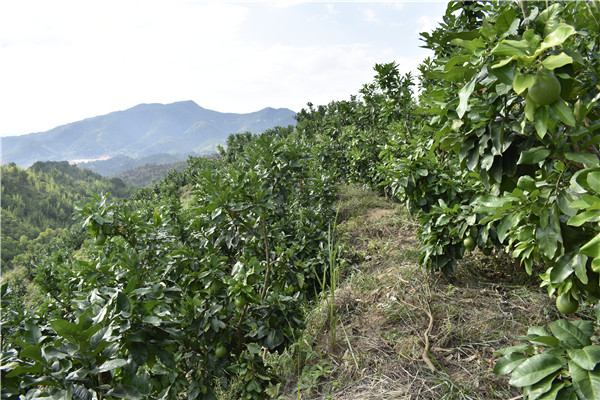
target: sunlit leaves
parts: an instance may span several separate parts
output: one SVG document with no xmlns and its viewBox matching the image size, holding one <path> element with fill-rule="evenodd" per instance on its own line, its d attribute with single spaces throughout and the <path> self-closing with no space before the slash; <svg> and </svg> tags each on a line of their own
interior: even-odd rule
<svg viewBox="0 0 600 400">
<path fill-rule="evenodd" d="M 571 349 L 567 350 L 567 352 L 572 361 L 582 368 L 586 370 L 590 371 L 594 370 L 597 364 L 600 363 L 600 346 L 589 345 L 580 349 Z"/>
<path fill-rule="evenodd" d="M 514 89 L 516 93 L 521 94 L 527 89 L 534 85 L 534 77 L 533 75 L 521 74 L 516 74 L 515 76 L 512 84 Z"/>
<path fill-rule="evenodd" d="M 518 164 L 537 164 L 543 161 L 551 154 L 551 150 L 546 148 L 542 146 L 538 146 L 522 152 L 518 161 Z"/>
<path fill-rule="evenodd" d="M 472 93 L 474 89 L 476 81 L 476 77 L 473 77 L 468 84 L 463 87 L 459 92 L 459 96 L 460 102 L 457 108 L 457 113 L 460 119 L 463 116 L 467 109 L 468 105 L 468 100 Z"/>
<path fill-rule="evenodd" d="M 600 370 L 595 370 L 591 371 L 580 367 L 578 363 L 571 361 L 569 363 L 569 369 L 575 386 L 583 395 L 585 399 L 595 399 L 600 398 Z"/>
<path fill-rule="evenodd" d="M 550 108 L 553 114 L 561 120 L 565 124 L 569 126 L 575 126 L 576 124 L 575 118 L 572 109 L 563 101 L 560 99 L 550 105 Z"/>
<path fill-rule="evenodd" d="M 528 386 L 534 384 L 563 367 L 563 361 L 558 357 L 552 354 L 544 353 L 529 358 L 518 366 L 512 373 L 510 384 L 514 386 L 521 387 Z"/>
<path fill-rule="evenodd" d="M 573 63 L 573 58 L 567 55 L 567 54 L 563 52 L 557 55 L 551 55 L 542 61 L 542 65 L 549 70 L 553 70 L 561 67 L 565 65 Z"/>
<path fill-rule="evenodd" d="M 576 32 L 573 26 L 564 23 L 560 23 L 555 26 L 552 32 L 547 35 L 544 39 L 540 46 L 535 53 L 539 54 L 548 49 L 558 46 L 562 45 L 568 38 L 576 33 Z"/>
</svg>

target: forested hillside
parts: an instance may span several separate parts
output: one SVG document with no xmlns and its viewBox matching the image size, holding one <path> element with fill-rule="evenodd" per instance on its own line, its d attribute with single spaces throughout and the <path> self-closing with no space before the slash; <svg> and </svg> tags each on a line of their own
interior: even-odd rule
<svg viewBox="0 0 600 400">
<path fill-rule="evenodd" d="M 186 165 L 185 160 L 172 163 L 164 164 L 147 164 L 123 171 L 116 175 L 117 178 L 121 179 L 128 184 L 137 187 L 148 187 L 164 178 L 170 170 L 182 171 Z"/>
<path fill-rule="evenodd" d="M 2 394 L 3 398 L 158 399 L 294 398 L 348 398 L 340 388 L 352 378 L 368 384 L 382 377 L 383 363 L 410 362 L 393 380 L 422 381 L 417 392 L 394 392 L 400 398 L 456 398 L 599 399 L 600 389 L 600 134 L 600 6 L 595 2 L 536 2 L 450 2 L 442 25 L 422 37 L 435 56 L 422 64 L 417 96 L 413 76 L 400 74 L 396 63 L 376 64 L 375 77 L 348 100 L 309 107 L 297 114 L 297 127 L 272 129 L 260 135 L 232 134 L 219 159 L 190 159 L 182 172 L 174 171 L 151 188 L 138 189 L 127 202 L 104 195 L 76 204 L 77 224 L 89 234 L 83 243 L 64 242 L 32 272 L 40 295 L 35 305 L 21 303 L 12 285 L 2 284 L 2 326 Z M 348 189 L 340 194 L 340 182 L 368 187 L 410 212 L 410 230 L 391 222 L 395 208 L 387 205 L 353 221 Z M 460 264 L 475 253 L 490 256 L 492 262 L 471 264 L 470 280 L 488 277 L 485 285 L 465 287 Z M 400 258 L 381 259 L 388 254 L 400 255 L 415 233 L 419 246 L 411 257 L 421 269 L 399 267 Z M 368 354 L 370 344 L 356 339 L 377 328 L 386 359 Z M 478 379 L 468 390 L 452 372 L 463 371 Z M 378 222 L 370 233 L 372 239 L 358 237 L 356 225 Z M 363 321 L 351 320 L 373 306 L 377 316 Z M 382 246 L 379 239 L 402 234 L 411 236 Z M 470 354 L 452 350 L 468 341 Z M 355 398 L 391 398 L 366 392 Z M 367 298 L 355 292 L 361 279 Z M 391 323 L 403 324 L 393 331 L 384 327 Z M 337 379 L 322 384 L 334 371 Z"/>
<path fill-rule="evenodd" d="M 23 169 L 13 164 L 1 165 L 2 223 L 2 263 L 4 269 L 9 268 L 14 257 L 41 244 L 46 243 L 63 229 L 71 226 L 73 222 L 74 202 L 92 198 L 93 193 L 110 193 L 116 198 L 124 198 L 130 196 L 131 190 L 120 178 L 109 179 L 88 170 L 82 170 L 65 162 L 37 162 L 27 169 Z"/>
<path fill-rule="evenodd" d="M 198 154 L 154 154 L 149 156 L 136 159 L 128 156 L 121 155 L 113 157 L 107 160 L 101 160 L 77 163 L 76 165 L 81 168 L 90 170 L 104 176 L 117 176 L 122 173 L 133 170 L 137 168 L 144 167 L 148 165 L 165 166 L 169 164 L 173 164 L 184 165 L 189 156 L 198 156 Z"/>
</svg>

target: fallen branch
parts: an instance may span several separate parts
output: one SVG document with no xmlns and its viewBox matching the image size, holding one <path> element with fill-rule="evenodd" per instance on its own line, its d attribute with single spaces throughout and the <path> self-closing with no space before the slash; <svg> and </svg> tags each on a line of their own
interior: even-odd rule
<svg viewBox="0 0 600 400">
<path fill-rule="evenodd" d="M 429 318 L 429 324 L 424 334 L 424 341 L 425 345 L 422 356 L 423 360 L 427 365 L 431 371 L 431 372 L 435 372 L 435 368 L 429 357 L 430 344 L 429 339 L 429 335 L 433 326 L 433 321 L 434 323 L 433 317 L 430 310 L 429 301 L 427 304 L 427 308 L 425 312 Z"/>
<path fill-rule="evenodd" d="M 423 334 L 423 338 L 424 348 L 423 352 L 421 356 L 422 359 L 431 371 L 431 372 L 435 372 L 435 367 L 432 362 L 429 356 L 430 347 L 429 336 L 432 329 L 434 320 L 429 307 L 429 301 L 427 304 L 427 309 L 420 308 L 412 304 L 408 303 L 401 299 L 397 299 L 402 303 L 416 310 L 422 311 L 427 315 L 429 319 L 429 323 L 427 328 Z"/>
</svg>

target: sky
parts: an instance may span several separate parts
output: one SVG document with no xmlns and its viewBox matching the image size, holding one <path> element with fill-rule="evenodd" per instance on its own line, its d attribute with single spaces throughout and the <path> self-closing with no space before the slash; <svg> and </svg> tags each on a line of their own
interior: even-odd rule
<svg viewBox="0 0 600 400">
<path fill-rule="evenodd" d="M 167 103 L 192 100 L 202 107 L 221 112 L 248 113 L 268 107 L 301 110 L 307 103 L 326 104 L 334 100 L 346 100 L 374 77 L 373 67 L 378 63 L 396 62 L 402 74 L 411 71 L 416 75 L 418 63 L 433 53 L 420 47 L 419 32 L 434 30 L 445 11 L 446 2 L 433 1 L 341 2 L 282 0 L 275 2 L 168 0 L 2 0 L 0 4 L 0 137 L 44 131 L 78 120 L 129 108 L 141 103 Z"/>
</svg>

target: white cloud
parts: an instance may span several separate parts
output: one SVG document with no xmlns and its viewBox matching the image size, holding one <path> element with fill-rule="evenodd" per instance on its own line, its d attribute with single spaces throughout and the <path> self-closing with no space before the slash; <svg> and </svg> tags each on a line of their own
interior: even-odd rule
<svg viewBox="0 0 600 400">
<path fill-rule="evenodd" d="M 430 32 L 437 28 L 439 24 L 442 20 L 442 15 L 435 17 L 424 15 L 417 18 L 417 24 L 418 28 L 415 31 L 416 34 L 423 32 Z"/>
<path fill-rule="evenodd" d="M 376 15 L 375 11 L 372 9 L 368 8 L 363 11 L 363 15 L 365 20 L 370 23 L 374 23 L 378 24 L 381 22 Z"/>
<path fill-rule="evenodd" d="M 273 2 L 269 2 L 269 5 L 279 8 L 283 8 L 295 6 L 309 2 L 310 1 L 304 0 L 278 0 L 280 1 Z"/>
<path fill-rule="evenodd" d="M 310 25 L 311 35 L 306 34 L 306 23 L 297 23 L 304 30 L 284 32 L 266 30 L 261 37 L 248 30 L 250 19 L 257 18 L 268 27 L 270 22 L 264 12 L 266 4 L 258 6 L 243 2 L 226 3 L 184 0 L 106 0 L 102 1 L 58 0 L 22 0 L 0 2 L 0 109 L 2 113 L 0 136 L 46 130 L 62 124 L 149 102 L 166 103 L 190 99 L 204 107 L 225 112 L 250 112 L 266 107 L 287 107 L 297 111 L 309 101 L 318 104 L 345 99 L 372 80 L 374 63 L 397 61 L 402 70 L 415 70 L 421 58 L 414 56 L 407 43 L 374 39 L 379 32 L 385 32 L 385 24 L 370 25 L 369 36 L 355 28 L 362 17 L 376 22 L 383 11 L 377 4 L 369 5 L 370 12 L 364 12 L 364 3 L 354 6 L 340 3 L 308 4 L 267 14 L 279 17 L 285 14 L 290 22 L 316 14 L 323 16 Z M 286 40 L 283 33 L 297 35 L 305 40 Z M 426 19 L 420 19 L 421 30 L 425 30 Z M 287 6 L 302 3 L 288 0 Z M 353 16 L 352 23 L 341 16 Z M 415 18 L 406 21 L 414 24 Z"/>
</svg>

